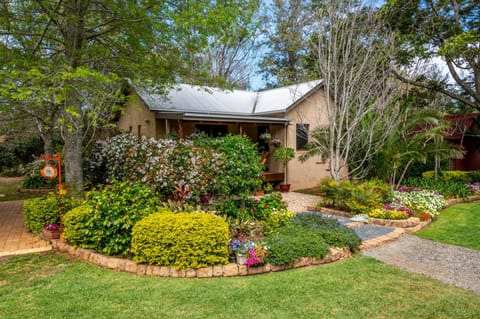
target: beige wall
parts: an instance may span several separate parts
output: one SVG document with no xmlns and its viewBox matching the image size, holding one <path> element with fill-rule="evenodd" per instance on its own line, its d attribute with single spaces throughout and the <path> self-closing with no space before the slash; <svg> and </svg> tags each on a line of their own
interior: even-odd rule
<svg viewBox="0 0 480 319">
<path fill-rule="evenodd" d="M 291 189 L 295 190 L 305 188 L 315 187 L 319 185 L 321 179 L 330 176 L 328 169 L 327 159 L 323 159 L 320 155 L 311 157 L 306 162 L 300 162 L 299 157 L 306 152 L 301 150 L 296 150 L 296 123 L 309 124 L 309 134 L 316 128 L 327 125 L 328 121 L 326 113 L 326 109 L 323 89 L 321 89 L 313 94 L 287 113 L 286 117 L 292 121 L 288 125 L 286 137 L 287 141 L 287 146 L 294 148 L 296 151 L 296 157 L 288 163 L 287 172 L 288 178 L 287 182 L 291 184 Z"/>
<path fill-rule="evenodd" d="M 141 100 L 136 96 L 130 96 L 125 109 L 119 120 L 118 125 L 119 129 L 126 131 L 130 131 L 138 136 L 138 133 L 140 129 L 140 134 L 149 137 L 157 137 L 156 125 L 156 121 L 155 114 L 149 111 L 149 110 Z"/>
</svg>

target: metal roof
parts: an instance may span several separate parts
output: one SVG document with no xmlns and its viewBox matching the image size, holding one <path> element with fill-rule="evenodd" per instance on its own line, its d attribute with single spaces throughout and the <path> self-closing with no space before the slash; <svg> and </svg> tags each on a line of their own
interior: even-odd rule
<svg viewBox="0 0 480 319">
<path fill-rule="evenodd" d="M 147 89 L 143 89 L 135 87 L 137 93 L 151 111 L 161 113 L 165 112 L 182 113 L 190 117 L 221 118 L 239 118 L 253 117 L 260 120 L 259 115 L 285 113 L 287 109 L 313 91 L 317 87 L 322 84 L 322 80 L 316 80 L 295 85 L 256 92 L 252 92 L 240 90 L 226 90 L 218 88 L 206 87 L 183 84 L 179 84 L 170 89 L 163 95 L 156 93 L 149 93 Z M 269 118 L 267 118 L 273 121 L 282 121 L 280 118 Z M 267 116 L 262 118 L 266 120 Z"/>
</svg>

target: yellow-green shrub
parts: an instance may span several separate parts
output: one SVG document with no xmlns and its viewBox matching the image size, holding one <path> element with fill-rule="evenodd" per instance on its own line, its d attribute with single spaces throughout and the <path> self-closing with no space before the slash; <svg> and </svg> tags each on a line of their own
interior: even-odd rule
<svg viewBox="0 0 480 319">
<path fill-rule="evenodd" d="M 84 248 L 97 248 L 100 237 L 92 226 L 95 216 L 93 209 L 88 204 L 74 208 L 65 214 L 63 220 L 64 226 L 63 235 L 66 240 L 76 246 Z"/>
<path fill-rule="evenodd" d="M 132 245 L 131 250 L 134 255 L 134 260 L 139 263 L 143 262 L 165 266 L 173 266 L 178 269 L 197 268 L 228 263 L 228 224 L 220 217 L 210 214 L 201 212 L 187 213 L 183 212 L 177 213 L 162 212 L 152 214 L 142 219 L 134 226 L 132 234 Z"/>
<path fill-rule="evenodd" d="M 286 210 L 281 210 L 277 211 L 272 211 L 265 219 L 260 221 L 264 235 L 269 235 L 267 234 L 275 233 L 279 228 L 284 226 L 289 223 L 293 216 L 295 215 L 294 212 Z"/>
<path fill-rule="evenodd" d="M 52 223 L 59 224 L 59 217 L 63 215 L 66 212 L 75 207 L 80 205 L 82 201 L 68 196 L 60 196 L 57 194 L 52 192 L 42 197 L 25 200 L 23 207 L 23 213 L 26 226 L 29 232 L 42 232 L 44 223 Z"/>
</svg>

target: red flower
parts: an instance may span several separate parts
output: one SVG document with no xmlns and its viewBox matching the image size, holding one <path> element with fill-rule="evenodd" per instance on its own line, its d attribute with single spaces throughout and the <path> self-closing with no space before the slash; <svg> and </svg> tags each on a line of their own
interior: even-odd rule
<svg viewBox="0 0 480 319">
<path fill-rule="evenodd" d="M 265 209 L 268 208 L 268 204 L 265 204 L 264 207 Z"/>
</svg>

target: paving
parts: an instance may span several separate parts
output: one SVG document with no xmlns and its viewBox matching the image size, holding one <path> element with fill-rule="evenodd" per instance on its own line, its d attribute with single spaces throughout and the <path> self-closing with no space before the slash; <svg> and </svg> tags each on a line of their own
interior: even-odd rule
<svg viewBox="0 0 480 319">
<path fill-rule="evenodd" d="M 35 235 L 27 231 L 22 213 L 23 201 L 19 200 L 20 201 L 12 201 L 0 202 L 0 257 L 6 256 L 26 254 L 51 250 L 52 248 L 49 242 L 42 240 L 39 235 Z"/>
<path fill-rule="evenodd" d="M 361 254 L 372 257 L 384 262 L 412 272 L 422 274 L 438 280 L 448 284 L 463 288 L 474 292 L 480 295 L 480 251 L 432 241 L 420 238 L 410 235 L 404 235 L 397 240 L 378 247 L 362 250 Z"/>
</svg>

